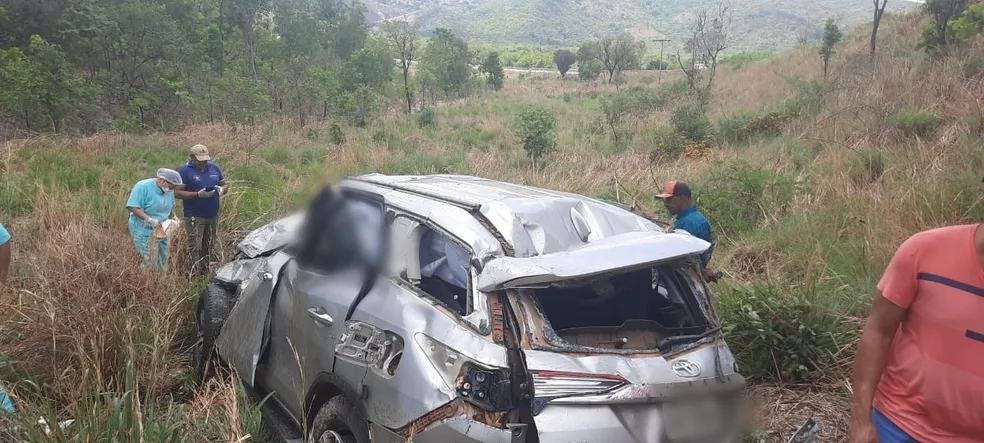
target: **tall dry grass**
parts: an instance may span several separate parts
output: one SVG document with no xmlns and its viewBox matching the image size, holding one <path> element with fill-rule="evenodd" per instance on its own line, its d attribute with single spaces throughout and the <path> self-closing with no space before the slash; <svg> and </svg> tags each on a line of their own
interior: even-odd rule
<svg viewBox="0 0 984 443">
<path fill-rule="evenodd" d="M 168 441 L 243 441 L 243 416 L 256 422 L 250 426 L 255 435 L 260 428 L 258 419 L 242 401 L 236 380 L 215 380 L 202 391 L 194 391 L 190 376 L 189 349 L 195 338 L 191 314 L 198 293 L 181 275 L 179 259 L 168 273 L 143 271 L 125 224 L 115 223 L 106 226 L 83 212 L 65 212 L 71 205 L 61 197 L 42 193 L 36 197 L 34 212 L 9 226 L 14 233 L 16 273 L 0 296 L 0 303 L 5 307 L 0 314 L 0 360 L 3 378 L 19 410 L 20 441 L 68 442 L 73 441 Z M 48 435 L 35 423 L 40 417 L 52 424 L 74 418 L 74 425 Z"/>
</svg>

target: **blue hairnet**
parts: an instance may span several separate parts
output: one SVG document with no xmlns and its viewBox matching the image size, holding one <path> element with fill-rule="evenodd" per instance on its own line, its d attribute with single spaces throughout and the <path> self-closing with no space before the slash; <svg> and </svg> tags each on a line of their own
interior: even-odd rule
<svg viewBox="0 0 984 443">
<path fill-rule="evenodd" d="M 173 185 L 183 185 L 182 180 L 180 174 L 176 171 L 171 169 L 165 168 L 161 168 L 157 170 L 157 177 L 165 180 Z"/>
</svg>

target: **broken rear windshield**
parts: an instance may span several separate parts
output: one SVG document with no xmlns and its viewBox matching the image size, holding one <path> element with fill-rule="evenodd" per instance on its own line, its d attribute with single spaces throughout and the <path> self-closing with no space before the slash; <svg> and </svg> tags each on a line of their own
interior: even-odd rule
<svg viewBox="0 0 984 443">
<path fill-rule="evenodd" d="M 580 282 L 561 282 L 548 288 L 524 290 L 540 316 L 546 320 L 542 334 L 551 345 L 583 347 L 605 349 L 662 351 L 671 340 L 678 343 L 680 337 L 693 337 L 693 342 L 714 328 L 701 306 L 695 286 L 699 284 L 690 273 L 684 272 L 680 261 L 651 268 L 645 268 Z"/>
</svg>

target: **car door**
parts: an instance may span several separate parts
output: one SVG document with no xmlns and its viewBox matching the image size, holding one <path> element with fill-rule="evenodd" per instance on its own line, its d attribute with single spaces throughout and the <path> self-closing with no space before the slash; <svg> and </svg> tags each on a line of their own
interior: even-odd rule
<svg viewBox="0 0 984 443">
<path fill-rule="evenodd" d="M 296 259 L 287 264 L 273 302 L 269 351 L 265 366 L 263 383 L 296 418 L 303 417 L 302 404 L 307 388 L 319 373 L 332 372 L 335 359 L 335 347 L 344 331 L 344 323 L 353 305 L 369 290 L 383 255 L 385 216 L 381 197 L 361 193 L 333 196 L 342 201 L 326 203 L 327 197 L 314 203 L 298 245 Z"/>
</svg>

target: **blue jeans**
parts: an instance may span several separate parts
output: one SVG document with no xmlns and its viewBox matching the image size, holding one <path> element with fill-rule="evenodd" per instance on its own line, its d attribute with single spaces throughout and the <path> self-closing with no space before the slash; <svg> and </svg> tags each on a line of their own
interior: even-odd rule
<svg viewBox="0 0 984 443">
<path fill-rule="evenodd" d="M 895 424 L 876 409 L 872 407 L 872 419 L 881 443 L 919 443 L 913 438 Z"/>
</svg>

